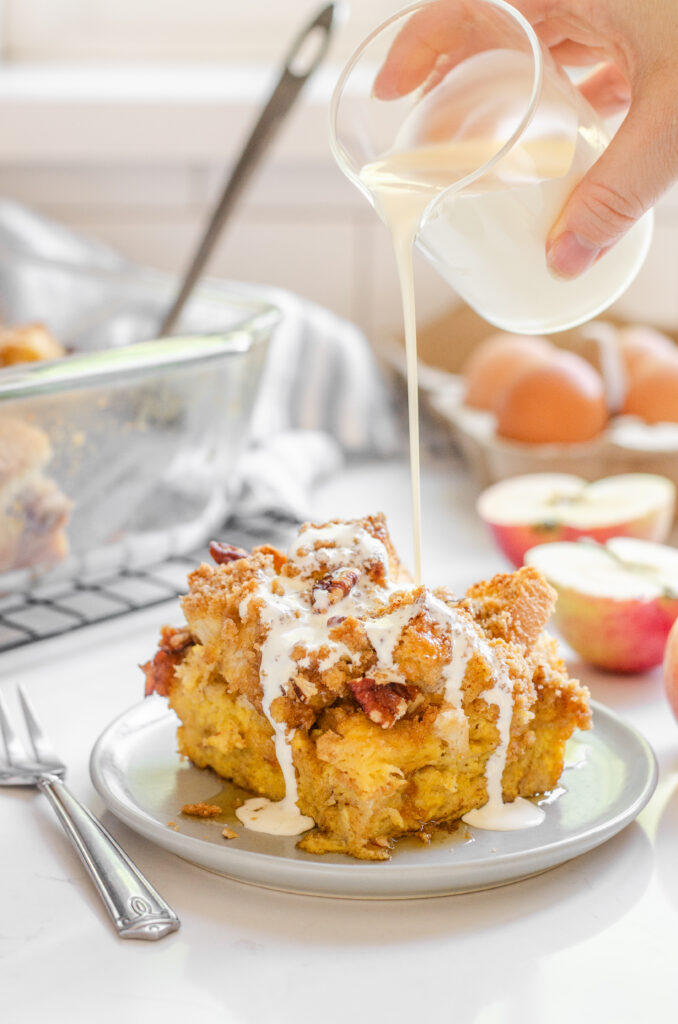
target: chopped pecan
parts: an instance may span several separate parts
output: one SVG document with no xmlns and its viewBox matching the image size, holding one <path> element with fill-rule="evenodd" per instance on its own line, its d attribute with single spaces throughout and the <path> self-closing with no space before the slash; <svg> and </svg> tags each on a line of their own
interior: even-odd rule
<svg viewBox="0 0 678 1024">
<path fill-rule="evenodd" d="M 194 642 L 191 634 L 188 629 L 171 629 L 165 626 L 163 630 L 162 640 L 163 646 L 167 647 L 173 653 L 177 653 L 184 650 Z"/>
<path fill-rule="evenodd" d="M 248 557 L 249 553 L 244 549 L 220 541 L 212 540 L 209 545 L 209 551 L 214 561 L 218 564 L 225 564 L 237 560 Z"/>
<path fill-rule="evenodd" d="M 346 617 L 344 616 L 333 616 L 327 619 L 327 624 L 328 628 L 334 628 L 344 622 Z"/>
<path fill-rule="evenodd" d="M 418 688 L 412 685 L 394 682 L 382 684 L 377 683 L 373 678 L 366 677 L 348 683 L 349 688 L 357 701 L 371 720 L 383 728 L 391 728 L 407 711 L 408 705 L 419 693 Z"/>
<path fill-rule="evenodd" d="M 313 682 L 298 675 L 292 685 L 298 699 L 304 702 L 318 693 L 317 688 Z"/>
<path fill-rule="evenodd" d="M 176 666 L 180 664 L 188 648 L 192 646 L 195 642 L 188 629 L 176 629 L 166 626 L 161 629 L 161 639 L 158 650 L 152 659 L 140 666 L 146 677 L 145 690 L 145 697 L 155 692 L 162 696 L 168 696 L 170 685 L 173 679 Z"/>
<path fill-rule="evenodd" d="M 315 583 L 313 587 L 313 610 L 317 612 L 324 612 L 332 605 L 346 597 L 351 591 L 360 578 L 360 571 L 354 568 L 344 567 L 327 574 Z"/>
</svg>

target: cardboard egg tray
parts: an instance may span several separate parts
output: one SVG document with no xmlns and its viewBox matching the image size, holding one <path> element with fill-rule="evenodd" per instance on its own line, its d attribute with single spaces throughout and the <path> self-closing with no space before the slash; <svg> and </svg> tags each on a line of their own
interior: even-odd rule
<svg viewBox="0 0 678 1024">
<path fill-rule="evenodd" d="M 612 416 L 607 429 L 598 438 L 583 444 L 529 444 L 502 439 L 495 434 L 493 414 L 464 407 L 461 369 L 477 344 L 496 331 L 469 308 L 462 306 L 419 330 L 420 385 L 425 403 L 450 429 L 453 437 L 480 487 L 517 475 L 539 472 L 561 472 L 572 473 L 591 480 L 615 474 L 638 472 L 656 473 L 668 477 L 678 486 L 678 424 L 648 425 L 632 417 Z M 590 324 L 580 328 L 548 336 L 554 344 L 578 353 L 600 368 L 598 348 Z M 618 318 L 605 316 L 603 321 L 616 326 L 625 325 Z"/>
</svg>

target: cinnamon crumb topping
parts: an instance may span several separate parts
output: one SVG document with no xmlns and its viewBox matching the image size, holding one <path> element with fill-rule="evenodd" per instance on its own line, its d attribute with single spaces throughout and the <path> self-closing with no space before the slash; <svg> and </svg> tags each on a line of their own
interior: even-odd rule
<svg viewBox="0 0 678 1024">
<path fill-rule="evenodd" d="M 222 813 L 221 807 L 214 804 L 209 804 L 202 802 L 192 804 L 185 804 L 181 809 L 182 813 L 186 815 L 202 818 L 208 818 L 215 817 Z"/>
</svg>

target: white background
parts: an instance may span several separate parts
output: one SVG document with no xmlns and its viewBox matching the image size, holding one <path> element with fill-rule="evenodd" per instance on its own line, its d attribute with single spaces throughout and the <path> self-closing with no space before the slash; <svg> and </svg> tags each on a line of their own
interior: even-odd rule
<svg viewBox="0 0 678 1024">
<path fill-rule="evenodd" d="M 279 55 L 282 41 L 324 5 L 324 0 L 3 0 L 5 53 L 12 60 L 64 60 L 68 61 L 117 60 L 197 60 L 275 60 Z M 350 28 L 344 33 L 339 53 L 342 60 L 369 30 L 404 4 L 394 0 L 355 0 L 350 6 Z"/>
</svg>

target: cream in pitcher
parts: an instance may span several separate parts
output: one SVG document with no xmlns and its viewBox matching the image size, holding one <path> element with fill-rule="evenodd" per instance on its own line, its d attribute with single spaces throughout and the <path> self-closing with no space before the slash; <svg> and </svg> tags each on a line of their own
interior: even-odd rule
<svg viewBox="0 0 678 1024">
<path fill-rule="evenodd" d="M 626 236 L 582 276 L 569 282 L 556 279 L 547 268 L 545 246 L 547 236 L 574 187 L 605 148 L 610 138 L 597 115 L 541 46 L 528 22 L 501 0 L 460 0 L 458 27 L 462 50 L 409 93 L 379 101 L 373 84 L 399 47 L 411 18 L 439 5 L 422 3 L 399 14 L 369 36 L 342 74 L 332 101 L 332 146 L 341 168 L 368 197 L 391 232 L 401 285 L 407 355 L 415 578 L 421 580 L 420 501 L 416 327 L 412 257 L 415 242 L 455 291 L 494 326 L 520 333 L 546 333 L 573 327 L 597 315 L 623 292 L 642 265 L 652 236 L 652 214 L 647 214 Z M 453 18 L 454 4 L 445 8 Z"/>
</svg>

